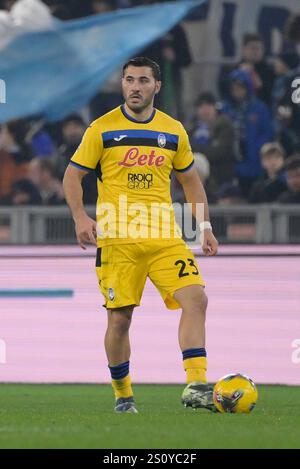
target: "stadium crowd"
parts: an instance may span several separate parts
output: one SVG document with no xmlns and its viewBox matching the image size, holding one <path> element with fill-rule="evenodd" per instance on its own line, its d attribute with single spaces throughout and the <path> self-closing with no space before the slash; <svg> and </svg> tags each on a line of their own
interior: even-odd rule
<svg viewBox="0 0 300 469">
<path fill-rule="evenodd" d="M 287 46 L 284 52 L 275 57 L 266 57 L 263 42 L 259 35 L 252 33 L 243 36 L 241 59 L 237 63 L 220 67 L 218 82 L 218 96 L 204 90 L 196 99 L 192 117 L 186 120 L 193 123 L 188 130 L 197 168 L 207 192 L 209 202 L 218 204 L 265 203 L 300 203 L 300 104 L 292 101 L 292 81 L 300 75 L 300 14 L 290 19 L 286 27 Z M 121 103 L 120 73 L 115 73 L 90 102 L 88 112 L 78 112 L 55 124 L 36 119 L 19 119 L 0 126 L 0 205 L 54 205 L 65 204 L 62 188 L 62 177 L 69 160 L 80 143 L 88 123 Z M 192 57 L 184 28 L 179 24 L 167 34 L 139 54 L 148 56 L 158 62 L 161 68 L 164 86 L 156 104 L 158 108 L 183 121 L 187 116 L 182 111 L 182 69 L 192 64 Z M 93 0 L 89 2 L 45 0 L 53 15 L 61 19 L 68 19 L 95 13 L 103 13 L 114 9 L 152 3 L 154 0 L 114 0 Z M 97 196 L 96 175 L 92 173 L 83 179 L 85 204 L 94 204 Z M 185 197 L 175 177 L 171 180 L 173 200 L 183 202 Z M 1 7 L 10 10 L 14 0 L 3 0 Z"/>
</svg>

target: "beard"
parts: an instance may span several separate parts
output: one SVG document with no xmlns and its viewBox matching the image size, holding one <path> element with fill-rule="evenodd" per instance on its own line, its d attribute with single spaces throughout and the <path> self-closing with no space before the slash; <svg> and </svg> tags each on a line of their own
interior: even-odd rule
<svg viewBox="0 0 300 469">
<path fill-rule="evenodd" d="M 154 100 L 155 93 L 153 93 L 149 98 L 145 99 L 144 100 L 141 96 L 140 99 L 140 101 L 136 103 L 132 103 L 130 100 L 130 97 L 125 98 L 124 96 L 126 104 L 131 111 L 137 114 L 140 114 L 148 107 L 153 103 L 153 98 Z"/>
</svg>

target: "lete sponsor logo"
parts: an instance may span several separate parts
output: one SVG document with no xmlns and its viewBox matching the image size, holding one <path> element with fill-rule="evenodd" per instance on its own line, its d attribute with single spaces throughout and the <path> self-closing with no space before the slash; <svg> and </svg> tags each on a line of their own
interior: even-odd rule
<svg viewBox="0 0 300 469">
<path fill-rule="evenodd" d="M 119 166 L 129 167 L 138 166 L 145 166 L 145 165 L 158 167 L 163 165 L 165 160 L 165 156 L 161 155 L 156 155 L 155 150 L 153 150 L 148 154 L 140 154 L 138 147 L 133 147 L 128 150 L 123 159 L 123 160 L 118 163 Z"/>
</svg>

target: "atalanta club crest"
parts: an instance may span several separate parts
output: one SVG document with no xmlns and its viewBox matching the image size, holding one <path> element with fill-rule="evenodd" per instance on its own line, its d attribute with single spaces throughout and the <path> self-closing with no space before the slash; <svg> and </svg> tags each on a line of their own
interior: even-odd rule
<svg viewBox="0 0 300 469">
<path fill-rule="evenodd" d="M 108 290 L 108 294 L 110 301 L 113 301 L 115 297 L 115 293 L 113 288 L 109 288 Z"/>
<path fill-rule="evenodd" d="M 158 139 L 158 143 L 159 147 L 164 148 L 166 144 L 166 136 L 163 134 L 159 134 Z"/>
</svg>

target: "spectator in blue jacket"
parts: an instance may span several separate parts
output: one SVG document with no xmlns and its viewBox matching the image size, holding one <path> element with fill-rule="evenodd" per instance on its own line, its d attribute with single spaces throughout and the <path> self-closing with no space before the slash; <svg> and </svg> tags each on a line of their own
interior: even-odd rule
<svg viewBox="0 0 300 469">
<path fill-rule="evenodd" d="M 223 112 L 231 118 L 235 129 L 238 148 L 236 149 L 236 153 L 238 160 L 235 166 L 235 172 L 244 196 L 247 197 L 253 183 L 261 176 L 263 171 L 260 158 L 260 150 L 263 144 L 273 140 L 273 133 L 270 113 L 266 105 L 255 96 L 253 85 L 250 75 L 245 70 L 235 70 L 230 75 L 230 99 L 224 103 Z"/>
</svg>

